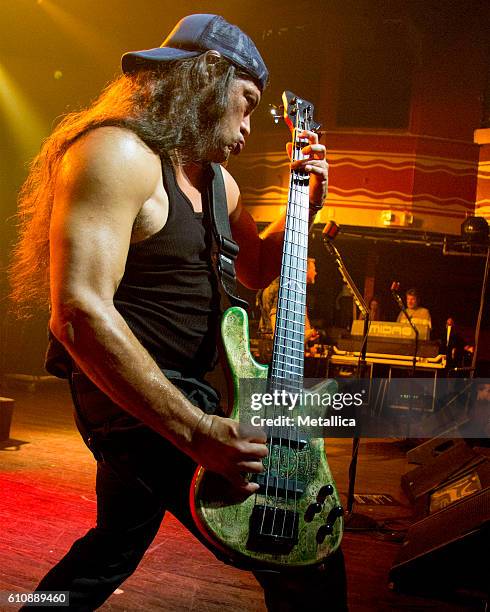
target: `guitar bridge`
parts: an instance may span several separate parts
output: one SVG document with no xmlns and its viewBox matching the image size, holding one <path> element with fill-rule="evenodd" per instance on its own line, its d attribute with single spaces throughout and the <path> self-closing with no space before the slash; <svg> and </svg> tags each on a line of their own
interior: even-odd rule
<svg viewBox="0 0 490 612">
<path fill-rule="evenodd" d="M 298 531 L 299 517 L 298 513 L 291 510 L 262 505 L 255 505 L 250 518 L 249 538 L 247 544 L 247 548 L 260 552 L 266 552 L 280 554 L 288 554 L 298 542 Z"/>
</svg>

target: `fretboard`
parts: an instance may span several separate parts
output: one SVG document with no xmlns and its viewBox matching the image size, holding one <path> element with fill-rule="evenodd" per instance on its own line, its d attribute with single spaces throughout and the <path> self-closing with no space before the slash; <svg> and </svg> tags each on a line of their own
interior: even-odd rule
<svg viewBox="0 0 490 612">
<path fill-rule="evenodd" d="M 291 171 L 286 217 L 284 240 L 279 289 L 270 378 L 274 388 L 298 391 L 302 389 L 304 366 L 304 350 L 306 299 L 306 282 L 308 235 L 309 197 L 309 175 L 300 171 Z M 295 145 L 293 159 L 301 159 L 301 148 L 309 143 L 294 138 Z"/>
</svg>

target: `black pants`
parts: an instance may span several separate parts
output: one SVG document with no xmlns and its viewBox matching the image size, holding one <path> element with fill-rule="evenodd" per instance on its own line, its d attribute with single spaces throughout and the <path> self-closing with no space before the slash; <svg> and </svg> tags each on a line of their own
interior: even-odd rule
<svg viewBox="0 0 490 612">
<path fill-rule="evenodd" d="M 119 409 L 82 374 L 74 373 L 72 381 L 72 393 L 76 409 L 76 421 L 83 438 L 97 459 L 97 525 L 74 543 L 69 551 L 38 585 L 37 590 L 70 591 L 70 609 L 88 611 L 98 608 L 136 568 L 157 533 L 166 510 L 170 511 L 200 540 L 205 544 L 192 519 L 188 503 L 189 485 L 196 467 L 195 463 L 166 440 Z M 322 566 L 292 573 L 253 571 L 263 589 L 268 610 L 283 612 L 314 609 L 338 611 L 347 609 L 345 574 L 342 554 L 340 550 Z M 189 384 L 187 379 L 173 381 L 185 392 L 192 387 L 191 400 L 209 412 L 216 398 L 212 389 Z"/>
</svg>

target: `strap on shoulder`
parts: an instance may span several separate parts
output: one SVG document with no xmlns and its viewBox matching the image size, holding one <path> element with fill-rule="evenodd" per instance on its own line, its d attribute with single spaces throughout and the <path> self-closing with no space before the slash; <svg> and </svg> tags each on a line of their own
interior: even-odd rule
<svg viewBox="0 0 490 612">
<path fill-rule="evenodd" d="M 226 191 L 221 166 L 214 163 L 210 165 L 211 178 L 206 195 L 210 212 L 214 239 L 216 246 L 216 267 L 219 280 L 226 295 L 232 305 L 248 309 L 248 303 L 237 295 L 235 261 L 239 251 L 239 247 L 232 237 L 228 214 Z"/>
</svg>

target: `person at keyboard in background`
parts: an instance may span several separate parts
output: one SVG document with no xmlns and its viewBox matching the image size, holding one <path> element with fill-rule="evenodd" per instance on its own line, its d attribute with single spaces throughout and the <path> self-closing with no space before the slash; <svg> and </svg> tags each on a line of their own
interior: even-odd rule
<svg viewBox="0 0 490 612">
<path fill-rule="evenodd" d="M 431 316 L 428 309 L 419 305 L 420 297 L 417 289 L 413 288 L 406 291 L 406 311 L 415 326 L 419 329 L 419 326 L 428 326 L 430 331 L 432 328 Z M 406 318 L 403 312 L 399 312 L 397 319 L 397 322 L 402 323 L 406 322 Z"/>
</svg>

